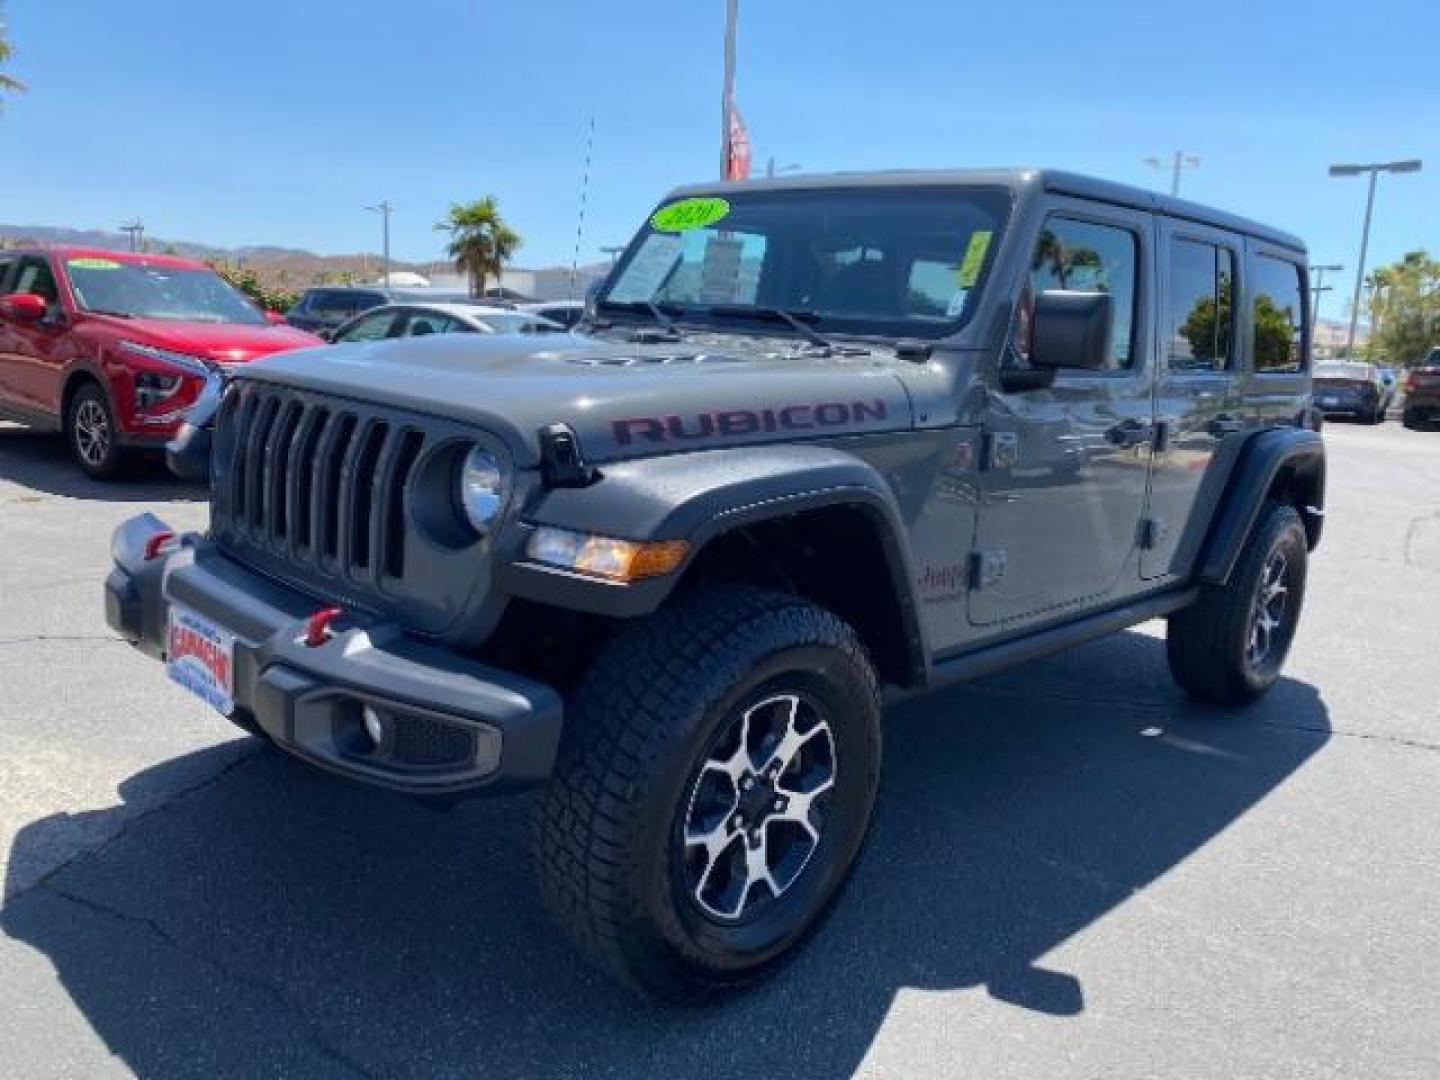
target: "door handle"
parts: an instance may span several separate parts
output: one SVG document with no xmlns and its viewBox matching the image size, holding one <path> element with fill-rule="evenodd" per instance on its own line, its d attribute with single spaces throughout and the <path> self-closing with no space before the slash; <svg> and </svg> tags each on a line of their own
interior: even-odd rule
<svg viewBox="0 0 1440 1080">
<path fill-rule="evenodd" d="M 1143 423 L 1133 419 L 1128 419 L 1113 426 L 1106 431 L 1106 437 L 1109 442 L 1118 447 L 1125 448 L 1134 448 L 1150 441 L 1152 433 L 1151 425 Z"/>
<path fill-rule="evenodd" d="M 1234 434 L 1243 430 L 1244 424 L 1241 419 L 1225 414 L 1220 414 L 1212 419 L 1206 426 L 1206 430 L 1214 437 L 1220 438 L 1227 434 Z"/>
</svg>

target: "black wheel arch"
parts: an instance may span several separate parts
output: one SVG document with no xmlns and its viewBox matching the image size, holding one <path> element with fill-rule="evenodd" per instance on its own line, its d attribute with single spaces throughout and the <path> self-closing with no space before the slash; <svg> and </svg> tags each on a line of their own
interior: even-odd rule
<svg viewBox="0 0 1440 1080">
<path fill-rule="evenodd" d="M 1324 513 L 1326 466 L 1323 438 L 1316 432 L 1297 428 L 1278 428 L 1258 433 L 1246 440 L 1213 514 L 1198 561 L 1196 576 L 1200 582 L 1222 584 L 1228 582 L 1249 537 L 1269 502 L 1280 502 L 1295 507 L 1304 525 L 1308 546 L 1312 551 L 1320 542 Z"/>
<path fill-rule="evenodd" d="M 609 616 L 636 617 L 656 611 L 673 593 L 718 574 L 727 581 L 785 588 L 824 606 L 855 626 L 885 681 L 904 686 L 922 686 L 928 678 L 930 654 L 915 595 L 916 576 L 901 511 L 894 494 L 879 472 L 860 458 L 837 448 L 794 445 L 717 450 L 637 460 L 601 467 L 602 479 L 588 488 L 560 488 L 547 492 L 527 514 L 528 527 L 549 526 L 634 540 L 684 539 L 692 546 L 685 564 L 671 575 L 623 586 L 525 562 L 521 543 L 511 549 L 517 557 L 497 573 L 497 585 L 512 596 Z M 817 560 L 799 559 L 787 546 L 826 536 Z M 750 548 L 749 573 L 737 569 L 736 550 Z"/>
</svg>

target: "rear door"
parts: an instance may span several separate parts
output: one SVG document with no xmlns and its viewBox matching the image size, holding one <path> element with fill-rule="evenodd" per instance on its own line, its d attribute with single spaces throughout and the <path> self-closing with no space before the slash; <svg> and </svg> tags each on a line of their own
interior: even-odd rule
<svg viewBox="0 0 1440 1080">
<path fill-rule="evenodd" d="M 1135 555 L 1145 498 L 1152 420 L 1153 221 L 1147 212 L 1056 197 L 1033 248 L 1028 295 L 1045 290 L 1104 291 L 1114 298 L 1110 364 L 1101 371 L 1061 370 L 1049 388 L 1011 393 L 994 384 L 987 395 L 981 496 L 969 613 L 972 624 L 985 625 L 1055 618 L 1069 605 L 1115 600 L 1135 591 L 1139 581 Z"/>
<path fill-rule="evenodd" d="M 1244 263 L 1244 240 L 1236 235 L 1183 221 L 1160 219 L 1161 281 L 1159 372 L 1156 387 L 1157 434 L 1141 560 L 1141 574 L 1146 580 L 1185 571 L 1176 561 L 1178 551 L 1189 550 L 1183 539 L 1204 525 L 1195 519 L 1202 485 L 1217 464 L 1216 457 L 1227 437 L 1237 441 L 1244 426 L 1243 409 L 1236 382 L 1240 365 L 1240 269 Z"/>
</svg>

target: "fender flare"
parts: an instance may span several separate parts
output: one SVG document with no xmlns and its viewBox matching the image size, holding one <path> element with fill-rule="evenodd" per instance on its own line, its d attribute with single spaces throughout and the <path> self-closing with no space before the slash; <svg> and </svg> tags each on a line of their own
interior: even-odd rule
<svg viewBox="0 0 1440 1080">
<path fill-rule="evenodd" d="M 1205 584 L 1226 584 L 1272 490 L 1281 483 L 1304 520 L 1310 550 L 1319 544 L 1323 521 L 1326 465 L 1323 439 L 1318 433 L 1301 428 L 1277 428 L 1254 435 L 1247 441 L 1227 485 L 1217 514 L 1213 517 L 1198 566 L 1197 579 Z"/>
<path fill-rule="evenodd" d="M 914 590 L 916 577 L 901 510 L 893 492 L 877 469 L 853 455 L 832 447 L 792 444 L 765 447 L 729 448 L 626 461 L 601 466 L 602 479 L 585 488 L 559 488 L 546 492 L 529 511 L 523 537 L 513 538 L 497 572 L 497 585 L 509 595 L 601 614 L 629 617 L 646 615 L 660 606 L 707 543 L 744 526 L 820 509 L 843 506 L 863 512 L 880 543 L 903 628 L 910 678 L 921 683 L 928 673 L 930 653 Z M 688 540 L 692 547 L 685 564 L 671 574 L 625 586 L 525 561 L 524 542 L 536 526 L 550 526 L 632 540 Z"/>
</svg>

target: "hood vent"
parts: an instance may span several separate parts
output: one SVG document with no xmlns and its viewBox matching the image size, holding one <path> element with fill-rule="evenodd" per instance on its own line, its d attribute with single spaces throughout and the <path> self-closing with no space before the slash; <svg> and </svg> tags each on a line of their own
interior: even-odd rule
<svg viewBox="0 0 1440 1080">
<path fill-rule="evenodd" d="M 570 362 L 583 366 L 640 367 L 690 365 L 716 363 L 732 363 L 743 362 L 742 358 L 723 354 L 698 353 L 674 354 L 647 353 L 610 356 L 585 356 L 573 358 Z"/>
</svg>

